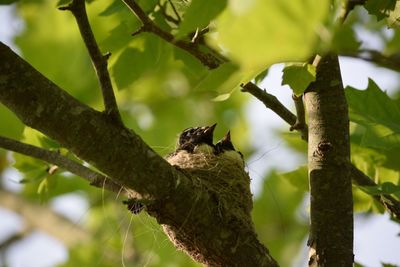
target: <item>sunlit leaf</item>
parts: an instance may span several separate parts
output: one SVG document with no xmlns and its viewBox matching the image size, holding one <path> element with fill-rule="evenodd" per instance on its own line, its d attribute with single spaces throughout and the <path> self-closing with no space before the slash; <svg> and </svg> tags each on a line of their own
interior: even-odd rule
<svg viewBox="0 0 400 267">
<path fill-rule="evenodd" d="M 0 136 L 3 136 L 18 140 L 20 139 L 24 128 L 24 124 L 17 118 L 18 117 L 2 104 L 0 102 L 0 117 L 1 121 L 0 126 Z"/>
<path fill-rule="evenodd" d="M 217 45 L 221 45 L 233 59 L 240 63 L 242 67 L 260 72 L 273 63 L 285 61 L 303 61 L 311 55 L 313 47 L 315 46 L 318 39 L 318 32 L 323 26 L 323 22 L 328 14 L 329 1 L 316 1 L 286 0 L 282 1 L 266 0 L 244 1 L 239 0 L 230 1 L 227 7 L 217 20 L 218 36 L 215 37 L 214 42 Z"/>
<path fill-rule="evenodd" d="M 179 38 L 191 32 L 196 31 L 196 29 L 201 29 L 208 26 L 209 22 L 215 18 L 225 7 L 227 3 L 227 0 L 212 0 L 214 1 L 206 0 L 192 0 L 189 6 L 186 11 L 182 22 L 180 25 L 179 30 L 177 36 Z"/>
<path fill-rule="evenodd" d="M 231 95 L 231 93 L 225 93 L 227 94 L 223 94 L 216 96 L 218 97 L 213 98 L 212 101 L 219 102 L 227 100 Z"/>
<path fill-rule="evenodd" d="M 376 148 L 389 149 L 396 147 L 400 147 L 400 106 L 384 92 L 380 90 L 378 86 L 370 79 L 367 89 L 362 91 L 350 87 L 346 88 L 346 96 L 348 100 L 350 117 L 351 120 L 364 126 L 366 130 L 362 140 L 362 145 Z"/>
</svg>

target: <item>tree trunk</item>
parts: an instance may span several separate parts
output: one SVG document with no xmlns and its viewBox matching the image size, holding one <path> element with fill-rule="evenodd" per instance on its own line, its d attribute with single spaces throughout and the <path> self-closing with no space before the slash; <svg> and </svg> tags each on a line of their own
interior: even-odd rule
<svg viewBox="0 0 400 267">
<path fill-rule="evenodd" d="M 350 159 L 349 126 L 348 109 L 343 87 L 337 55 L 327 55 L 319 59 L 317 66 L 317 74 L 316 81 L 311 84 L 305 94 L 305 99 L 309 128 L 308 160 L 311 198 L 311 224 L 309 244 L 310 248 L 309 266 L 329 266 L 336 267 L 353 265 L 353 211 L 352 188 L 349 165 Z"/>
</svg>

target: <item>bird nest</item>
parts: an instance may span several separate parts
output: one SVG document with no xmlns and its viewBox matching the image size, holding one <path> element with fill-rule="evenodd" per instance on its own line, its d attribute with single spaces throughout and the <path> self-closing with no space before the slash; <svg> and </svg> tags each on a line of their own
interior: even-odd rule
<svg viewBox="0 0 400 267">
<path fill-rule="evenodd" d="M 244 169 L 242 162 L 237 161 L 221 156 L 217 156 L 212 153 L 189 153 L 185 151 L 180 151 L 166 160 L 171 164 L 178 167 L 187 174 L 194 184 L 204 188 L 212 195 L 215 201 L 217 201 L 218 209 L 221 214 L 227 211 L 232 215 L 241 217 L 247 221 L 250 220 L 250 213 L 252 209 L 252 195 L 250 191 L 250 178 L 248 174 Z"/>
</svg>

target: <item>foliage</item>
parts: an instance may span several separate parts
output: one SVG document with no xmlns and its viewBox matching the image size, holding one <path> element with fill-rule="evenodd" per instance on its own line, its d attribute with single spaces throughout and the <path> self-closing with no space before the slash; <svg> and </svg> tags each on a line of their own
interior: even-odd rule
<svg viewBox="0 0 400 267">
<path fill-rule="evenodd" d="M 329 10 L 329 1 L 247 1 L 205 0 L 179 1 L 138 1 L 144 10 L 162 29 L 172 33 L 178 39 L 190 40 L 206 27 L 209 32 L 200 41 L 205 42 L 232 60 L 212 70 L 204 66 L 193 56 L 150 33 L 131 34 L 141 28 L 141 22 L 118 0 L 110 2 L 92 1 L 88 5 L 90 21 L 101 50 L 110 51 L 109 68 L 124 122 L 137 133 L 160 154 L 165 155 L 174 150 L 177 133 L 190 126 L 218 123 L 217 140 L 230 128 L 236 146 L 245 152 L 250 151 L 249 126 L 244 113 L 249 98 L 237 90 L 240 84 L 254 79 L 259 82 L 268 75 L 268 68 L 274 63 L 287 62 L 281 83 L 288 84 L 296 95 L 301 95 L 315 78 L 315 67 L 305 62 L 315 53 L 333 50 L 339 53 L 357 51 L 363 42 L 354 32 L 356 21 L 364 17 L 358 13 L 353 14 L 348 25 L 340 28 L 332 23 L 337 10 Z M 124 259 L 125 266 L 169 266 L 198 266 L 182 253 L 175 250 L 154 220 L 144 214 L 134 217 L 112 196 L 104 195 L 80 179 L 62 170 L 50 175 L 47 164 L 14 153 L 15 166 L 23 174 L 21 195 L 31 200 L 40 198 L 44 203 L 66 193 L 84 191 L 91 206 L 85 225 L 95 238 L 84 244 L 71 248 L 69 261 L 60 266 L 112 266 Z M 72 15 L 58 11 L 53 0 L 38 0 L 17 2 L 18 12 L 25 25 L 23 32 L 15 38 L 15 43 L 25 59 L 47 77 L 76 98 L 100 110 L 102 103 L 96 76 Z M 390 97 L 370 79 L 367 89 L 346 88 L 351 123 L 352 162 L 379 184 L 375 187 L 354 187 L 355 207 L 357 211 L 378 212 L 370 195 L 381 193 L 392 194 L 400 199 L 399 171 L 400 143 L 400 99 Z M 272 253 L 283 266 L 289 266 L 294 255 L 303 244 L 307 229 L 307 209 L 301 205 L 308 190 L 307 169 L 303 166 L 284 174 L 272 172 L 265 176 L 261 193 L 255 197 L 253 217 L 260 239 L 268 245 Z M 24 126 L 13 114 L 0 104 L 0 134 L 43 147 L 73 157 L 66 149 L 35 131 Z M 365 8 L 380 20 L 386 18 L 390 26 L 398 26 L 399 1 L 378 1 L 368 0 Z M 398 55 L 399 30 L 393 30 L 393 35 L 384 39 L 384 52 L 390 55 Z M 293 149 L 305 154 L 304 145 L 297 134 L 286 135 L 283 137 Z M 0 172 L 7 166 L 5 153 L 0 153 Z M 177 24 L 167 20 L 164 13 L 183 22 Z M 1 1 L 5 5 L 14 1 Z M 170 3 L 177 9 L 175 13 Z"/>
</svg>

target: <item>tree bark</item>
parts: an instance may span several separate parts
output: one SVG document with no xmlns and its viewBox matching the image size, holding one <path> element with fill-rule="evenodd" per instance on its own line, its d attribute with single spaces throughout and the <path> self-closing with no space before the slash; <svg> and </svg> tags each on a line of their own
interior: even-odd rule
<svg viewBox="0 0 400 267">
<path fill-rule="evenodd" d="M 208 266 L 277 266 L 276 262 L 269 254 L 268 250 L 259 242 L 252 226 L 250 217 L 244 219 L 234 212 L 238 209 L 224 209 L 224 214 L 220 213 L 224 196 L 218 195 L 218 191 L 202 183 L 186 172 L 172 166 L 157 154 L 132 131 L 110 119 L 106 115 L 91 108 L 78 101 L 47 79 L 0 42 L 0 101 L 12 111 L 27 125 L 47 135 L 108 176 L 116 183 L 122 186 L 134 196 L 142 199 L 146 202 L 149 213 L 157 219 L 159 223 L 167 225 L 170 230 L 174 231 L 178 242 L 190 244 L 190 251 L 186 251 L 195 259 L 204 263 Z"/>
<path fill-rule="evenodd" d="M 317 65 L 316 81 L 311 84 L 305 94 L 305 99 L 309 128 L 308 158 L 311 200 L 311 225 L 309 242 L 310 248 L 309 266 L 329 266 L 336 267 L 353 265 L 353 211 L 352 188 L 350 172 L 350 154 L 348 109 L 341 78 L 338 58 L 335 54 L 322 57 Z"/>
</svg>

